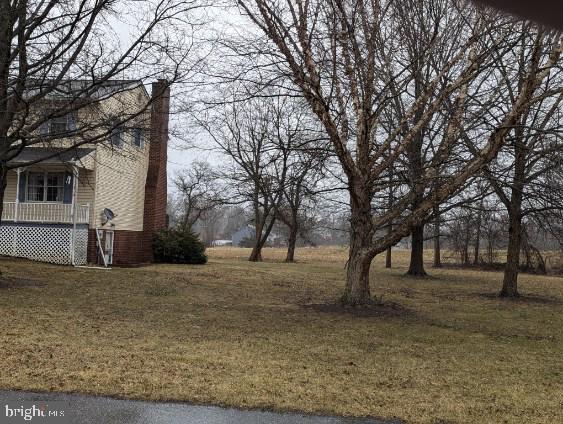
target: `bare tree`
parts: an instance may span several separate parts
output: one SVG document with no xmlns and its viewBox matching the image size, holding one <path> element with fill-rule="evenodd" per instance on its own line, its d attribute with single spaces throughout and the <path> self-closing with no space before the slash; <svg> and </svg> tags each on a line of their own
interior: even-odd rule
<svg viewBox="0 0 563 424">
<path fill-rule="evenodd" d="M 206 247 L 211 247 L 219 234 L 221 230 L 223 220 L 225 212 L 223 208 L 217 207 L 209 210 L 202 214 L 199 220 L 195 225 L 195 227 L 201 238 Z"/>
<path fill-rule="evenodd" d="M 557 64 L 548 77 L 537 87 L 535 95 L 536 101 L 525 104 L 522 111 L 505 136 L 506 144 L 495 161 L 485 167 L 484 174 L 508 214 L 508 233 L 507 262 L 504 274 L 503 285 L 500 295 L 504 297 L 518 297 L 517 283 L 525 221 L 534 219 L 540 223 L 550 216 L 559 215 L 563 207 L 563 188 L 560 183 L 561 165 L 563 158 L 563 141 L 561 137 L 561 103 L 563 99 L 561 65 Z M 553 55 L 553 46 L 560 42 L 559 34 L 542 30 L 536 30 L 526 23 L 520 25 L 521 40 L 514 52 L 514 61 L 499 56 L 498 61 L 502 91 L 502 97 L 499 101 L 499 108 L 507 109 L 523 89 L 527 81 L 527 71 L 531 65 L 547 60 Z M 468 140 L 468 145 L 474 149 L 472 143 Z M 492 122 L 500 123 L 491 117 Z"/>
<path fill-rule="evenodd" d="M 470 264 L 470 254 L 469 250 L 474 234 L 474 212 L 472 209 L 465 207 L 460 207 L 451 216 L 451 220 L 448 226 L 449 239 L 452 249 L 462 265 L 467 266 Z"/>
<path fill-rule="evenodd" d="M 181 208 L 179 222 L 180 227 L 185 230 L 192 230 L 195 223 L 222 204 L 221 189 L 217 181 L 217 177 L 216 173 L 207 162 L 195 161 L 191 165 L 187 170 L 182 171 L 174 178 L 173 182 L 176 187 L 180 198 L 179 201 Z"/>
<path fill-rule="evenodd" d="M 297 139 L 298 129 L 295 122 L 287 118 L 288 105 L 282 97 L 256 97 L 244 102 L 237 101 L 217 107 L 202 118 L 197 118 L 199 123 L 212 138 L 219 151 L 231 161 L 230 167 L 223 172 L 223 178 L 230 183 L 232 190 L 232 198 L 230 202 L 236 204 L 250 204 L 253 212 L 253 221 L 255 232 L 254 245 L 249 261 L 262 261 L 262 247 L 266 244 L 275 223 L 282 198 L 292 146 Z"/>
<path fill-rule="evenodd" d="M 401 57 L 406 77 L 401 79 L 394 78 L 392 66 L 388 66 L 389 78 L 389 85 L 395 97 L 390 104 L 393 108 L 389 120 L 388 133 L 392 133 L 401 123 L 405 121 L 403 133 L 408 133 L 410 127 L 419 122 L 424 114 L 426 105 L 421 105 L 410 119 L 405 116 L 410 104 L 420 98 L 442 67 L 451 59 L 456 50 L 447 49 L 451 37 L 458 35 L 454 33 L 447 37 L 438 37 L 437 32 L 440 28 L 440 23 L 448 14 L 449 2 L 439 1 L 420 2 L 416 0 L 402 0 L 389 4 L 396 22 L 396 37 L 401 40 L 404 47 L 404 53 Z M 421 126 L 406 149 L 405 156 L 406 163 L 405 178 L 414 195 L 411 208 L 415 210 L 424 197 L 424 184 L 423 175 L 425 170 L 426 154 L 430 140 L 429 124 L 435 123 L 436 119 L 432 119 L 425 126 Z M 426 275 L 423 258 L 424 242 L 424 221 L 411 229 L 411 254 L 408 275 L 421 277 Z M 460 32 L 462 27 L 453 27 Z"/>
<path fill-rule="evenodd" d="M 394 97 L 389 84 L 390 79 L 400 80 L 405 71 L 402 40 L 392 37 L 398 22 L 387 1 L 295 1 L 238 0 L 241 10 L 260 28 L 271 43 L 276 68 L 288 74 L 324 127 L 347 180 L 351 214 L 351 238 L 345 290 L 342 300 L 347 305 L 362 305 L 372 303 L 369 280 L 369 270 L 374 256 L 398 242 L 429 217 L 433 208 L 462 189 L 469 179 L 496 156 L 511 128 L 518 122 L 528 105 L 537 101 L 536 92 L 558 62 L 561 51 L 560 38 L 553 35 L 550 56 L 533 54 L 524 74 L 522 86 L 510 106 L 497 116 L 500 125 L 492 131 L 482 126 L 478 152 L 458 162 L 451 162 L 453 155 L 459 155 L 459 140 L 464 117 L 481 115 L 498 94 L 494 89 L 481 90 L 495 78 L 497 59 L 510 53 L 522 37 L 513 23 L 461 2 L 450 2 L 449 15 L 437 23 L 436 37 L 447 37 L 454 32 L 458 38 L 451 38 L 447 48 L 454 50 L 450 60 L 441 65 L 419 95 L 413 99 L 394 131 L 385 133 L 379 124 Z M 421 177 L 423 194 L 415 207 L 411 206 L 419 194 L 411 187 L 398 198 L 391 210 L 374 215 L 372 200 L 386 171 L 408 150 L 416 137 L 448 102 L 452 105 L 435 145 L 433 156 Z M 376 231 L 394 221 L 392 232 L 377 236 Z M 441 184 L 434 189 L 432 182 L 440 169 L 442 173 Z M 412 7 L 421 7 L 421 2 L 414 2 Z"/>
<path fill-rule="evenodd" d="M 288 246 L 286 258 L 286 262 L 294 262 L 296 246 L 298 237 L 306 238 L 307 224 L 312 219 L 307 213 L 312 211 L 317 202 L 316 201 L 318 183 L 323 179 L 322 168 L 322 159 L 316 155 L 304 154 L 307 156 L 299 158 L 289 166 L 288 174 L 283 189 L 283 199 L 278 209 L 278 217 L 288 228 Z"/>
<path fill-rule="evenodd" d="M 290 137 L 278 137 L 282 142 L 275 145 L 285 159 L 286 169 L 280 169 L 284 174 L 283 179 L 278 171 L 278 180 L 284 182 L 280 187 L 282 194 L 277 210 L 277 216 L 288 228 L 288 246 L 286 258 L 286 262 L 294 262 L 296 246 L 298 237 L 306 238 L 306 228 L 312 217 L 308 215 L 317 203 L 317 197 L 322 191 L 321 184 L 325 178 L 324 168 L 327 158 L 326 140 L 310 117 L 308 109 L 304 107 L 301 101 L 291 101 L 291 105 L 285 107 L 285 116 L 288 121 L 286 125 L 292 127 L 293 131 Z"/>
</svg>

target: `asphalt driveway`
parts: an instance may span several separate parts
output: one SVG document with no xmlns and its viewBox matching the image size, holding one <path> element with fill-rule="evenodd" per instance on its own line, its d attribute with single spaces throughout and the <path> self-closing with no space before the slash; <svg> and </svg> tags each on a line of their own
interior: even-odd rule
<svg viewBox="0 0 563 424">
<path fill-rule="evenodd" d="M 43 394 L 28 392 L 0 391 L 0 424 L 20 423 L 14 419 L 6 418 L 5 404 L 17 409 L 21 403 L 26 408 L 29 402 L 56 402 L 57 408 L 65 410 L 65 418 L 58 420 L 53 420 L 52 423 L 71 424 L 234 424 L 263 424 L 267 423 L 280 424 L 399 424 L 399 421 L 381 421 L 373 419 L 358 419 L 278 413 L 261 411 L 238 410 L 209 406 L 199 406 L 182 403 L 164 403 L 122 400 L 100 397 L 51 393 Z M 30 423 L 36 421 L 32 419 Z"/>
</svg>

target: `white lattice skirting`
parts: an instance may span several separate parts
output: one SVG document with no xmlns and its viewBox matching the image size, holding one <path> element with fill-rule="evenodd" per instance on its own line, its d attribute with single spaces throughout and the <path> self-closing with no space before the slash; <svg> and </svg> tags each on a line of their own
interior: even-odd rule
<svg viewBox="0 0 563 424">
<path fill-rule="evenodd" d="M 72 264 L 71 254 L 72 236 L 72 226 L 62 225 L 29 224 L 25 225 L 9 225 L 1 224 L 0 229 L 0 255 L 11 256 L 58 264 Z M 80 226 L 75 233 L 75 265 L 86 265 L 87 259 L 88 230 L 87 226 Z"/>
</svg>

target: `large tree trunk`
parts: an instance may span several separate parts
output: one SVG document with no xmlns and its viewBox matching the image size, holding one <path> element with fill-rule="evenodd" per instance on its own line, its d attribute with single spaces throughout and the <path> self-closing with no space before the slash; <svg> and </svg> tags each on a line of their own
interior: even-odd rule
<svg viewBox="0 0 563 424">
<path fill-rule="evenodd" d="M 262 260 L 262 253 L 261 255 L 262 250 L 262 246 L 258 243 L 256 244 L 255 244 L 252 250 L 251 254 L 249 258 L 249 261 L 254 262 L 261 262 Z"/>
<path fill-rule="evenodd" d="M 347 269 L 345 290 L 341 300 L 344 305 L 353 306 L 363 306 L 373 304 L 373 302 L 370 291 L 369 272 L 373 256 L 370 252 L 371 239 L 373 234 L 370 198 L 368 194 L 360 192 L 361 193 L 351 196 L 351 227 L 349 257 L 347 265 Z"/>
<path fill-rule="evenodd" d="M 424 186 L 422 182 L 424 173 L 423 164 L 423 157 L 422 153 L 424 136 L 424 130 L 420 129 L 408 147 L 408 162 L 410 177 L 410 182 L 415 194 L 415 198 L 412 205 L 412 211 L 416 210 L 423 198 Z M 426 276 L 423 263 L 424 243 L 424 224 L 420 224 L 412 228 L 411 239 L 411 254 L 410 263 L 407 275 L 418 277 L 422 277 Z M 424 91 L 424 78 L 421 71 L 420 65 L 418 58 L 413 62 L 415 79 L 414 82 L 414 89 L 416 98 L 420 97 Z M 415 122 L 421 119 L 424 112 L 421 108 L 415 115 Z"/>
<path fill-rule="evenodd" d="M 272 230 L 273 226 L 275 222 L 275 216 L 271 216 L 269 222 L 265 217 L 263 221 L 260 221 L 260 224 L 256 226 L 255 235 L 256 240 L 253 249 L 249 258 L 249 261 L 254 262 L 262 262 L 262 250 L 266 243 Z"/>
<path fill-rule="evenodd" d="M 514 215 L 510 214 L 509 217 L 510 222 L 509 231 L 509 237 L 507 253 L 507 262 L 504 273 L 503 286 L 499 296 L 503 297 L 517 297 L 519 296 L 517 284 L 520 261 L 521 235 L 522 230 L 521 225 L 521 219 L 519 215 Z"/>
<path fill-rule="evenodd" d="M 511 206 L 509 209 L 509 236 L 507 252 L 507 261 L 504 273 L 503 286 L 499 296 L 503 297 L 518 297 L 518 277 L 520 261 L 520 254 L 522 239 L 522 193 L 521 188 L 522 184 L 516 182 L 513 187 L 511 202 Z M 518 181 L 519 168 L 515 173 L 515 180 Z"/>
<path fill-rule="evenodd" d="M 522 142 L 522 129 L 521 127 L 516 130 L 516 141 L 514 145 L 515 160 L 510 202 L 508 206 L 509 224 L 509 238 L 507 252 L 507 262 L 504 274 L 503 286 L 499 296 L 513 298 L 519 296 L 517 284 L 520 260 L 520 254 L 522 235 L 522 205 L 526 167 L 526 159 L 527 151 Z"/>
<path fill-rule="evenodd" d="M 255 222 L 255 242 L 250 256 L 248 261 L 255 262 L 262 262 L 262 249 L 264 244 L 262 240 L 263 223 Z M 260 213 L 255 214 L 258 219 L 260 218 Z"/>
<path fill-rule="evenodd" d="M 298 231 L 297 224 L 295 221 L 291 227 L 290 227 L 289 231 L 288 246 L 286 258 L 285 262 L 294 262 L 294 260 L 297 238 Z"/>
<path fill-rule="evenodd" d="M 342 298 L 342 303 L 348 306 L 361 306 L 373 304 L 370 291 L 369 274 L 372 258 L 361 245 L 363 244 L 359 239 L 350 245 L 350 255 L 347 266 L 347 276 L 345 292 Z"/>
<path fill-rule="evenodd" d="M 412 232 L 411 239 L 412 240 L 410 264 L 407 274 L 408 275 L 419 277 L 423 277 L 427 275 L 424 269 L 423 255 L 424 253 L 424 225 L 420 225 L 412 228 Z"/>
<path fill-rule="evenodd" d="M 435 217 L 434 226 L 434 235 L 433 240 L 434 248 L 433 267 L 438 268 L 442 267 L 441 260 L 441 256 L 440 233 L 440 217 L 439 212 L 437 207 L 434 210 Z"/>
<path fill-rule="evenodd" d="M 253 204 L 254 220 L 255 228 L 254 245 L 252 251 L 248 260 L 251 262 L 262 262 L 262 257 L 261 253 L 262 249 L 262 237 L 263 223 L 262 214 L 260 208 L 259 196 L 260 192 L 259 187 L 259 180 L 254 180 Z"/>
</svg>

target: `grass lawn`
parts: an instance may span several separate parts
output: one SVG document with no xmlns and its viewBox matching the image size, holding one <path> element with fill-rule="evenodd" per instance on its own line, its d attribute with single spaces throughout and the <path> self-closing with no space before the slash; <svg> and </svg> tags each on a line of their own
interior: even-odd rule
<svg viewBox="0 0 563 424">
<path fill-rule="evenodd" d="M 405 278 L 407 252 L 395 252 L 395 269 L 384 270 L 382 257 L 376 259 L 372 272 L 373 293 L 388 303 L 386 307 L 355 312 L 332 307 L 343 287 L 345 249 L 299 249 L 298 264 L 282 264 L 283 250 L 265 249 L 266 263 L 249 263 L 244 260 L 249 251 L 238 249 L 210 249 L 210 263 L 205 266 L 157 265 L 143 268 L 103 271 L 54 266 L 13 259 L 0 259 L 4 279 L 0 284 L 0 388 L 76 392 L 155 400 L 177 400 L 242 407 L 402 419 L 409 423 L 563 423 L 563 278 L 521 275 L 522 301 L 503 301 L 493 297 L 500 288 L 501 273 L 428 268 L 433 278 L 418 280 Z"/>
</svg>

